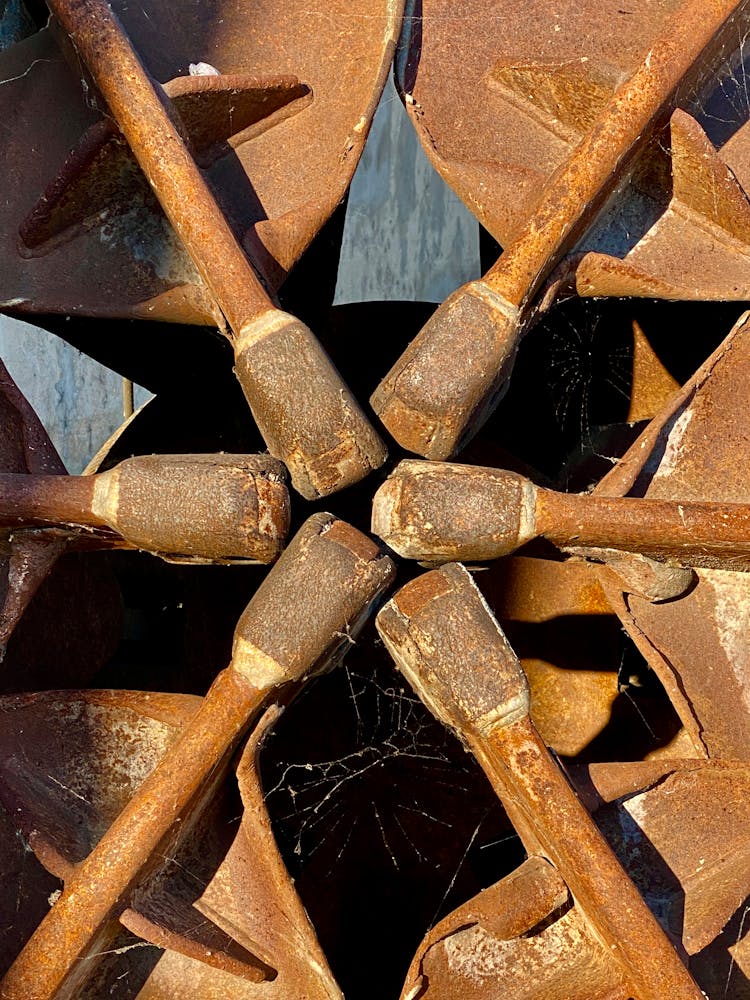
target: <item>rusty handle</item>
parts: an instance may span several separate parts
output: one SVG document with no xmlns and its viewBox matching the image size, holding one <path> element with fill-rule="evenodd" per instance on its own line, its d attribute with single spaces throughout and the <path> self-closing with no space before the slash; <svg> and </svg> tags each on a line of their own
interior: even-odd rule
<svg viewBox="0 0 750 1000">
<path fill-rule="evenodd" d="M 565 494 L 539 488 L 523 476 L 502 470 L 454 464 L 404 460 L 377 492 L 373 501 L 372 530 L 400 555 L 429 562 L 484 560 L 506 556 L 533 538 L 544 537 L 558 546 L 617 550 L 640 553 L 680 565 L 750 569 L 750 505 L 607 497 L 583 494 Z"/>
<path fill-rule="evenodd" d="M 170 101 L 159 84 L 152 80 L 131 45 L 119 21 L 105 0 L 49 0 L 49 7 L 69 36 L 103 96 L 167 216 L 234 331 L 239 330 L 248 321 L 273 306 L 230 228 L 183 139 Z"/>
<path fill-rule="evenodd" d="M 589 227 L 635 157 L 675 106 L 679 89 L 705 73 L 708 58 L 720 46 L 733 15 L 747 0 L 690 0 L 675 13 L 637 71 L 616 92 L 594 125 L 543 189 L 536 211 L 485 277 L 462 287 L 444 302 L 386 376 L 371 399 L 372 405 L 391 434 L 404 448 L 433 459 L 445 459 L 458 450 L 478 428 L 499 399 L 511 370 L 518 343 L 532 321 L 533 299 L 556 264 Z"/>
<path fill-rule="evenodd" d="M 662 1000 L 666 997 L 697 1000 L 703 996 L 671 945 L 663 931 L 548 752 L 530 720 L 528 684 L 518 660 L 467 571 L 455 563 L 423 575 L 402 588 L 377 616 L 377 628 L 400 670 L 433 713 L 468 742 L 528 844 L 538 846 L 555 863 L 596 934 L 625 969 L 640 1000 Z"/>
<path fill-rule="evenodd" d="M 308 327 L 273 305 L 231 230 L 179 130 L 178 119 L 162 87 L 151 79 L 106 0 L 50 0 L 50 7 L 83 58 L 160 203 L 222 311 L 234 336 L 237 375 L 252 412 L 272 454 L 289 465 L 293 486 L 309 499 L 324 496 L 357 481 L 385 461 L 386 449 Z"/>
<path fill-rule="evenodd" d="M 750 569 L 750 505 L 632 498 L 611 498 L 592 495 L 569 495 L 541 489 L 537 491 L 536 522 L 538 533 L 558 546 L 606 548 L 642 553 L 657 559 L 669 560 L 683 566 L 701 566 L 743 570 Z"/>
<path fill-rule="evenodd" d="M 79 477 L 60 475 L 33 475 L 21 473 L 0 473 L 0 525 L 8 528 L 21 527 L 30 524 L 58 524 L 63 523 L 102 527 L 107 523 L 92 511 L 94 480 L 90 477 Z"/>
<path fill-rule="evenodd" d="M 116 929 L 117 916 L 127 907 L 129 890 L 156 864 L 173 838 L 183 835 L 200 811 L 231 752 L 257 714 L 281 686 L 300 681 L 309 672 L 331 664 L 363 621 L 374 601 L 392 579 L 393 565 L 366 536 L 328 514 L 317 514 L 307 520 L 264 581 L 237 624 L 231 666 L 217 677 L 195 717 L 65 886 L 63 892 L 0 983 L 1 1000 L 67 1000 L 78 995 L 83 980 L 94 970 L 95 951 L 101 951 Z M 273 975 L 271 970 L 259 961 L 259 980 Z"/>
<path fill-rule="evenodd" d="M 640 1000 L 663 1000 L 667 997 L 697 1000 L 704 996 L 675 952 L 673 947 L 606 841 L 546 748 L 529 715 L 506 726 L 498 726 L 484 738 L 468 737 L 494 789 L 504 802 L 512 802 L 514 810 L 521 813 L 545 856 L 555 864 L 576 902 L 609 952 L 625 969 Z"/>
</svg>

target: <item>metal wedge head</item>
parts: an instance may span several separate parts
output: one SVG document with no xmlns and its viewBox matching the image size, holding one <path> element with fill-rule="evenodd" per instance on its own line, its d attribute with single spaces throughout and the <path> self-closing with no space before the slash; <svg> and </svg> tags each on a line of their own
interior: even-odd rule
<svg viewBox="0 0 750 1000">
<path fill-rule="evenodd" d="M 516 656 L 466 569 L 458 564 L 450 564 L 418 577 L 406 585 L 383 607 L 376 619 L 378 631 L 397 665 L 416 692 L 437 718 L 456 731 L 485 734 L 529 713 L 529 694 L 527 681 Z"/>
<path fill-rule="evenodd" d="M 347 523 L 327 513 L 318 513 L 307 519 L 256 593 L 240 619 L 235 634 L 232 665 L 257 688 L 273 687 L 331 667 L 357 634 L 382 591 L 391 583 L 396 570 L 392 560 L 370 539 Z"/>
<path fill-rule="evenodd" d="M 373 501 L 372 530 L 400 555 L 430 562 L 485 560 L 508 554 L 535 536 L 534 515 L 536 489 L 530 481 L 514 473 L 459 464 L 403 460 L 376 493 Z"/>
<path fill-rule="evenodd" d="M 289 528 L 289 501 L 282 464 L 266 455 L 166 455 L 136 456 L 96 476 L 92 510 L 130 543 L 168 558 L 218 562 L 239 561 L 272 562 L 280 552 Z"/>
</svg>

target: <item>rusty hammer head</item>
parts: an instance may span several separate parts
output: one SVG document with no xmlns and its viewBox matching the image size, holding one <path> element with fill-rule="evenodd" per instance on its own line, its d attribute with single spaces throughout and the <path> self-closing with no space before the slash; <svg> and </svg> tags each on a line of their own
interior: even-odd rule
<svg viewBox="0 0 750 1000">
<path fill-rule="evenodd" d="M 373 541 L 353 527 L 330 514 L 320 513 L 312 516 L 304 523 L 254 596 L 238 623 L 233 648 L 233 666 L 256 688 L 273 687 L 331 667 L 356 635 L 382 591 L 391 583 L 395 573 L 393 562 Z"/>
<path fill-rule="evenodd" d="M 382 609 L 376 619 L 378 631 L 399 668 L 420 697 L 438 719 L 461 734 L 468 731 L 484 735 L 529 713 L 529 693 L 527 681 L 516 656 L 466 569 L 458 564 L 450 564 L 421 576 L 404 586 Z"/>
<path fill-rule="evenodd" d="M 435 562 L 458 560 L 485 560 L 508 554 L 535 536 L 534 523 L 536 488 L 528 479 L 514 473 L 501 470 L 448 463 L 403 460 L 374 496 L 371 529 L 401 556 Z"/>
<path fill-rule="evenodd" d="M 94 514 L 120 534 L 130 545 L 174 559 L 220 562 L 248 561 L 269 562 L 276 558 L 284 542 L 289 526 L 289 502 L 283 464 L 265 455 L 158 455 L 133 457 L 94 477 L 92 508 Z"/>
</svg>

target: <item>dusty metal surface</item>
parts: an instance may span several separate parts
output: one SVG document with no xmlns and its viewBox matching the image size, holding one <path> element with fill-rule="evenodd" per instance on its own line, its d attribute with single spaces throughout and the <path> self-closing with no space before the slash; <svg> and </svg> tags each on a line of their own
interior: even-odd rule
<svg viewBox="0 0 750 1000">
<path fill-rule="evenodd" d="M 670 500 L 566 494 L 540 488 L 524 477 L 503 470 L 445 463 L 404 460 L 374 496 L 372 530 L 402 556 L 427 562 L 444 562 L 458 559 L 483 561 L 507 555 L 536 538 L 544 538 L 559 546 L 587 552 L 617 550 L 667 562 L 661 570 L 662 599 L 682 593 L 692 581 L 691 566 L 746 571 L 750 552 L 750 506 L 739 503 L 696 502 L 681 493 Z M 649 581 L 642 579 L 639 590 L 649 588 Z M 636 564 L 644 574 L 643 562 Z"/>
<path fill-rule="evenodd" d="M 67 541 L 89 547 L 114 545 L 145 550 L 173 560 L 213 562 L 273 561 L 282 550 L 291 519 L 283 465 L 267 456 L 216 455 L 136 456 L 104 472 L 80 477 L 0 474 L 0 523 L 20 541 L 25 530 L 54 527 Z"/>
<path fill-rule="evenodd" d="M 464 567 L 453 564 L 420 577 L 402 589 L 377 616 L 379 631 L 400 669 L 433 713 L 459 732 L 477 757 L 530 852 L 541 850 L 558 868 L 594 935 L 623 970 L 631 988 L 641 997 L 685 996 L 697 998 L 703 996 L 641 897 L 624 872 L 546 748 L 529 717 L 528 684 L 519 663 Z"/>
</svg>

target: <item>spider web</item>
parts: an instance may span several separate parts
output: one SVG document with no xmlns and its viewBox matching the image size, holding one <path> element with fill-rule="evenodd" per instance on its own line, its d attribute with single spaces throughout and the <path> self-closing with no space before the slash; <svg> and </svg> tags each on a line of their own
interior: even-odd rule
<svg viewBox="0 0 750 1000">
<path fill-rule="evenodd" d="M 500 804 L 472 756 L 428 711 L 396 672 L 371 626 L 342 668 L 308 686 L 275 727 L 264 748 L 262 766 L 266 800 L 279 846 L 346 997 L 398 996 L 410 960 L 427 928 L 481 889 L 512 871 L 525 856 Z"/>
</svg>

